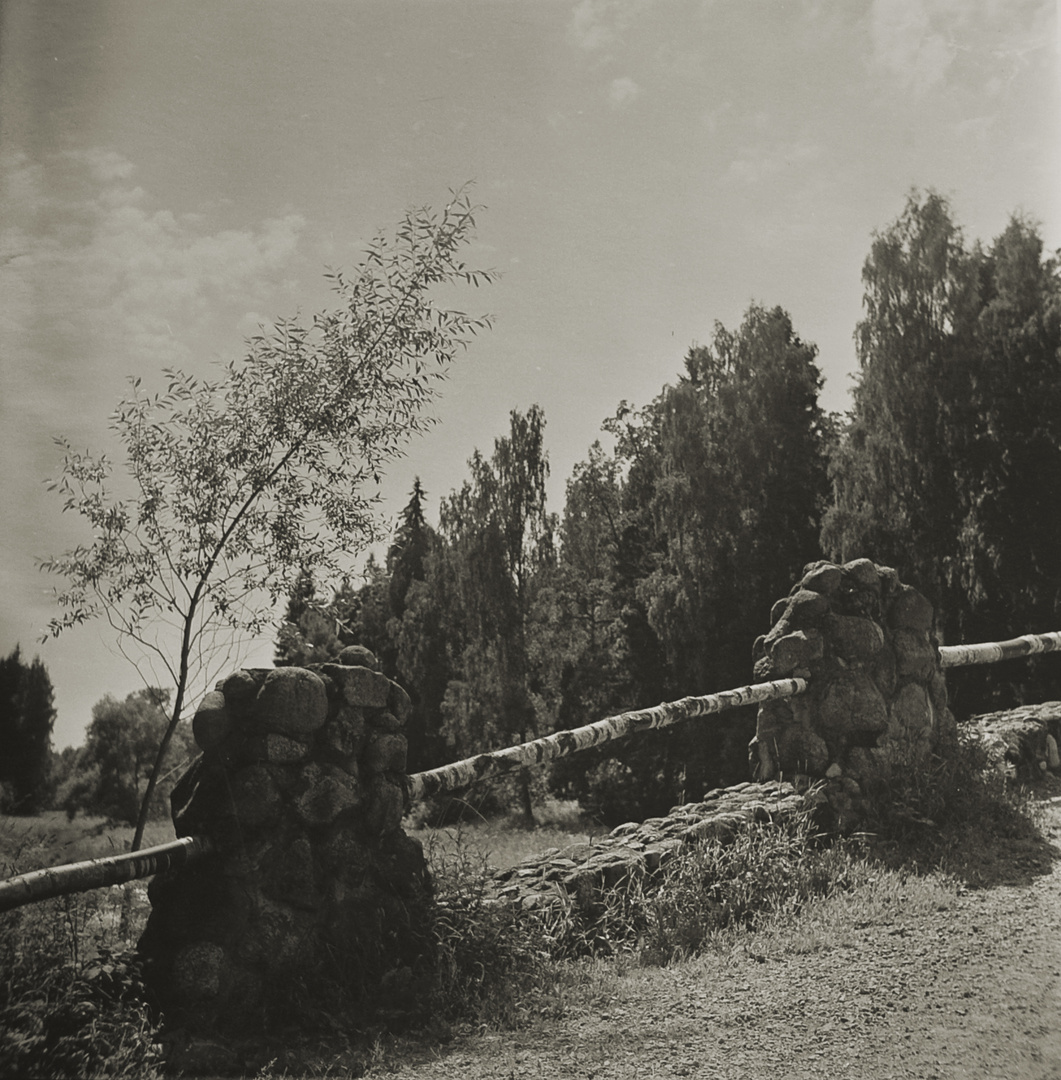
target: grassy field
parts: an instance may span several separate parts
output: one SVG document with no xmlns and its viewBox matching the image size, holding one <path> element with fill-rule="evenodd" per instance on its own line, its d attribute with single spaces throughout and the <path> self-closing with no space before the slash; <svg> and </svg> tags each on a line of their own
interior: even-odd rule
<svg viewBox="0 0 1061 1080">
<path fill-rule="evenodd" d="M 132 827 L 112 823 L 105 819 L 80 815 L 69 821 L 62 811 L 47 811 L 34 817 L 0 816 L 0 869 L 3 877 L 39 868 L 129 852 L 133 833 Z M 175 839 L 172 824 L 168 819 L 149 823 L 142 846 L 147 847 Z"/>
<path fill-rule="evenodd" d="M 510 866 L 547 849 L 581 847 L 607 831 L 580 813 L 576 804 L 550 800 L 536 810 L 536 827 L 527 830 L 514 818 L 486 819 L 471 811 L 458 823 L 438 828 L 405 826 L 407 832 L 422 842 L 426 851 L 443 855 L 463 848 L 499 870 Z M 80 815 L 70 821 L 62 811 L 47 811 L 34 817 L 0 816 L 0 878 L 35 869 L 127 852 L 132 844 L 133 828 L 101 818 Z M 143 847 L 165 843 L 175 838 L 171 822 L 164 820 L 149 823 L 144 839 Z"/>
<path fill-rule="evenodd" d="M 482 861 L 486 865 L 495 869 L 505 869 L 554 847 L 566 851 L 576 851 L 607 833 L 606 829 L 581 813 L 576 803 L 548 800 L 536 810 L 536 826 L 528 829 L 515 817 L 488 819 L 470 811 L 458 823 L 435 828 L 425 826 L 405 828 L 409 835 L 421 841 L 429 859 L 439 860 L 460 852 Z"/>
</svg>

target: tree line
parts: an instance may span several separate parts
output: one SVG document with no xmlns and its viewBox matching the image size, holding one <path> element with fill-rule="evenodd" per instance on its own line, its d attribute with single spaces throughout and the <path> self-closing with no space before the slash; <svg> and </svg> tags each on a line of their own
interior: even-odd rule
<svg viewBox="0 0 1061 1080">
<path fill-rule="evenodd" d="M 63 809 L 71 819 L 80 811 L 135 825 L 158 748 L 168 724 L 167 708 L 171 691 L 148 687 L 129 694 L 121 701 L 109 694 L 94 705 L 83 746 L 56 752 L 51 744 L 55 718 L 54 689 L 46 667 L 38 656 L 27 664 L 18 646 L 0 661 L 0 814 L 32 815 L 49 808 Z M 165 758 L 166 769 L 150 804 L 150 817 L 160 818 L 169 814 L 168 797 L 180 769 L 189 762 L 196 752 L 188 725 L 180 725 Z"/>
<path fill-rule="evenodd" d="M 865 555 L 893 566 L 936 604 L 941 642 L 988 640 L 1059 626 L 1061 589 L 1061 281 L 1034 224 L 1016 215 L 990 247 L 967 243 L 942 195 L 912 193 L 899 219 L 875 236 L 863 270 L 864 314 L 855 331 L 859 370 L 848 416 L 827 415 L 818 403 L 822 382 L 813 345 L 801 339 L 786 311 L 752 305 L 735 331 L 717 324 L 711 344 L 689 349 L 680 378 L 640 409 L 623 402 L 604 424 L 609 449 L 597 441 L 569 478 L 561 514 L 546 510 L 545 418 L 538 406 L 513 414 L 489 456 L 475 451 L 463 486 L 442 498 L 437 527 L 428 525 L 424 491 L 417 480 L 382 564 L 370 559 L 364 583 L 320 599 L 308 573 L 293 593 L 277 644 L 276 663 L 304 664 L 331 658 L 347 643 L 365 644 L 379 655 L 387 673 L 409 687 L 416 704 L 410 739 L 410 771 L 686 695 L 707 693 L 752 681 L 751 646 L 775 600 L 786 594 L 806 563 L 823 556 L 842 561 Z M 607 821 L 660 813 L 681 798 L 747 776 L 746 747 L 754 726 L 754 710 L 715 726 L 649 733 L 630 745 L 555 763 L 547 779 L 553 792 L 580 800 Z M 1055 662 L 955 674 L 954 701 L 961 715 L 1061 691 Z M 532 819 L 535 780 L 525 772 L 492 798 L 513 801 Z"/>
<path fill-rule="evenodd" d="M 1061 597 L 1061 280 L 1034 223 L 1018 214 L 989 246 L 966 240 L 943 196 L 913 192 L 897 220 L 875 235 L 863 269 L 864 311 L 854 333 L 859 366 L 849 414 L 825 414 L 815 350 L 783 309 L 752 305 L 734 330 L 717 324 L 710 344 L 689 348 L 681 375 L 644 406 L 621 402 L 567 482 L 561 512 L 546 507 L 545 417 L 538 406 L 515 412 L 490 453 L 474 452 L 463 485 L 441 498 L 436 526 L 428 523 L 427 496 L 417 480 L 382 560 L 370 559 L 363 580 L 320 591 L 337 569 L 336 552 L 363 549 L 371 541 L 369 484 L 425 419 L 420 412 L 456 351 L 489 320 L 434 309 L 424 291 L 437 284 L 491 279 L 458 261 L 476 210 L 460 192 L 442 215 L 408 214 L 392 240 L 377 240 L 353 276 L 334 281 L 343 305 L 310 324 L 280 323 L 212 385 L 171 372 L 168 393 L 124 401 L 114 419 L 140 493 L 132 504 L 108 499 L 106 459 L 67 453 L 58 489 L 93 528 L 95 541 L 42 564 L 67 579 L 55 634 L 105 611 L 120 635 L 165 658 L 176 684 L 175 698 L 153 690 L 99 703 L 78 768 L 59 769 L 65 801 L 123 814 L 139 793 L 141 826 L 172 754 L 182 749 L 182 702 L 207 636 L 221 627 L 259 631 L 269 599 L 288 596 L 275 662 L 295 665 L 330 659 L 346 644 L 365 644 L 415 699 L 409 731 L 411 772 L 630 709 L 752 682 L 751 643 L 807 561 L 867 556 L 891 565 L 935 603 L 942 642 L 984 640 L 1057 627 Z M 518 808 L 529 821 L 544 787 L 579 800 L 607 821 L 660 813 L 682 797 L 743 776 L 754 715 L 746 712 L 715 725 L 648 733 L 634 743 L 556 763 L 545 778 L 525 773 L 478 797 Z M 959 715 L 1059 693 L 1057 668 L 1045 659 L 955 674 L 952 687 Z M 18 746 L 19 713 L 6 689 L 0 699 L 0 746 Z M 124 795 L 102 750 L 130 731 L 121 755 Z M 8 767 L 0 776 L 8 801 L 30 806 Z M 153 635 L 159 615 L 176 619 L 169 637 Z M 142 763 L 142 747 L 153 741 L 154 765 Z"/>
</svg>

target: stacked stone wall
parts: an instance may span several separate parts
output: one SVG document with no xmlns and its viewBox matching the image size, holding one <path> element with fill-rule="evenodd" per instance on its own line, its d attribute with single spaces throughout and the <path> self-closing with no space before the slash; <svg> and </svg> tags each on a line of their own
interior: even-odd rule
<svg viewBox="0 0 1061 1080">
<path fill-rule="evenodd" d="M 1022 782 L 1036 782 L 1048 774 L 1061 772 L 1061 702 L 1054 701 L 974 716 L 962 730 L 963 739 L 980 747 L 990 766 L 1009 778 Z"/>
<path fill-rule="evenodd" d="M 417 932 L 431 889 L 421 846 L 402 831 L 407 744 L 403 729 L 412 705 L 405 691 L 382 674 L 369 650 L 351 646 L 331 665 L 238 671 L 203 699 L 192 723 L 201 754 L 174 790 L 172 801 L 177 836 L 196 835 L 212 839 L 217 852 L 190 870 L 157 877 L 149 888 L 153 909 L 141 943 L 148 977 L 171 1014 L 222 1026 L 261 1016 L 270 1002 L 296 991 L 311 994 L 331 977 L 355 997 L 374 994 L 389 972 L 415 960 L 420 944 Z"/>
<path fill-rule="evenodd" d="M 800 786 L 824 778 L 828 798 L 843 823 L 856 823 L 872 791 L 894 780 L 897 772 L 922 770 L 933 755 L 945 755 L 954 749 L 957 728 L 950 710 L 933 627 L 934 609 L 922 594 L 901 582 L 894 570 L 861 558 L 841 566 L 824 561 L 810 564 L 787 598 L 778 601 L 771 613 L 771 631 L 754 642 L 755 677 L 764 680 L 793 677 L 808 678 L 811 687 L 804 695 L 761 705 L 750 755 L 755 776 L 764 780 L 784 778 Z"/>
<path fill-rule="evenodd" d="M 657 877 L 670 859 L 687 847 L 705 843 L 730 843 L 740 831 L 759 824 L 780 823 L 808 813 L 824 800 L 818 790 L 800 793 L 789 783 L 744 783 L 707 792 L 700 802 L 673 807 L 666 816 L 622 824 L 597 840 L 565 849 L 552 848 L 492 875 L 496 898 L 545 914 L 551 908 L 570 913 L 573 904 L 583 919 L 591 924 L 608 891 L 628 881 Z"/>
</svg>

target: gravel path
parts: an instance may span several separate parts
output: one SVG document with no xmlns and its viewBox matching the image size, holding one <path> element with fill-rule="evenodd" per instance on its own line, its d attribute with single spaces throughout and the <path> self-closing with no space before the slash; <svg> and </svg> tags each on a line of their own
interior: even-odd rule
<svg viewBox="0 0 1061 1080">
<path fill-rule="evenodd" d="M 397 1078 L 459 1077 L 463 1080 L 534 1077 L 620 1080 L 677 1077 L 760 1080 L 811 1078 L 1061 1080 L 1061 799 L 1047 804 L 1043 842 L 1023 841 L 982 869 L 983 886 L 940 893 L 942 902 L 926 911 L 906 912 L 900 903 L 891 915 L 872 923 L 853 922 L 806 952 L 774 950 L 776 954 L 711 957 L 666 969 L 650 969 L 616 982 L 612 999 L 589 1008 L 569 1007 L 563 1019 L 528 1031 L 454 1040 L 432 1059 L 389 1074 Z"/>
</svg>

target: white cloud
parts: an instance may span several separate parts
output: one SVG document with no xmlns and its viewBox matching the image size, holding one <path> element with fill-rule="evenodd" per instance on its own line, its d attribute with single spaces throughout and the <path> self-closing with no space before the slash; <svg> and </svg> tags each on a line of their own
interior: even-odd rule
<svg viewBox="0 0 1061 1080">
<path fill-rule="evenodd" d="M 729 100 L 704 111 L 700 115 L 700 122 L 705 131 L 711 134 L 717 134 L 722 128 L 733 111 L 733 104 Z"/>
<path fill-rule="evenodd" d="M 7 259 L 0 268 L 0 323 L 19 340 L 28 362 L 36 353 L 49 360 L 73 350 L 86 357 L 97 354 L 111 363 L 125 356 L 128 366 L 152 366 L 159 357 L 169 364 L 186 356 L 198 330 L 233 303 L 245 307 L 278 282 L 294 257 L 305 222 L 298 214 L 267 220 L 252 228 L 210 230 L 201 215 L 179 215 L 153 205 L 149 193 L 130 182 L 134 165 L 111 151 L 66 152 L 38 165 L 19 158 L 10 167 L 2 219 L 10 224 L 0 238 L 0 251 Z"/>
<path fill-rule="evenodd" d="M 780 173 L 796 169 L 819 158 L 821 151 L 818 145 L 807 142 L 781 142 L 769 145 L 761 145 L 743 148 L 740 153 L 730 164 L 722 178 L 721 183 L 747 187 L 757 185 Z"/>
<path fill-rule="evenodd" d="M 994 82 L 996 91 L 1027 68 L 1032 57 L 1049 49 L 1056 29 L 1057 7 L 1049 0 L 874 0 L 869 19 L 872 66 L 886 74 L 900 89 L 920 96 L 956 77 L 963 77 L 990 91 Z"/>
<path fill-rule="evenodd" d="M 146 386 L 157 389 L 160 368 L 175 365 L 208 377 L 212 361 L 239 356 L 248 328 L 243 317 L 249 310 L 292 314 L 287 281 L 305 226 L 300 216 L 291 215 L 236 229 L 211 228 L 200 216 L 184 215 L 155 205 L 149 192 L 132 183 L 133 165 L 115 153 L 61 153 L 35 163 L 23 156 L 7 159 L 0 208 L 0 328 L 5 343 L 0 360 L 4 390 L 0 398 L 0 448 L 27 514 L 19 528 L 32 530 L 41 479 L 57 469 L 52 437 L 66 433 L 78 446 L 100 450 L 107 444 L 106 419 L 126 391 L 128 375 L 144 375 Z"/>
<path fill-rule="evenodd" d="M 595 52 L 612 48 L 621 42 L 623 36 L 636 19 L 651 6 L 653 0 L 581 0 L 574 7 L 568 29 L 569 38 L 580 48 L 588 52 Z"/>
<path fill-rule="evenodd" d="M 953 4 L 932 0 L 874 0 L 871 15 L 871 30 L 874 63 L 890 74 L 901 87 L 916 94 L 924 93 L 943 81 L 956 55 L 956 47 L 952 36 L 943 34 L 933 27 L 934 18 L 946 14 Z"/>
<path fill-rule="evenodd" d="M 982 143 L 988 139 L 997 126 L 996 117 L 988 115 L 982 115 L 968 118 L 957 123 L 954 127 L 954 133 L 960 140 L 975 140 Z"/>
<path fill-rule="evenodd" d="M 623 76 L 612 80 L 609 86 L 608 93 L 609 100 L 614 107 L 620 108 L 630 103 L 640 95 L 641 89 L 633 79 L 627 76 Z"/>
<path fill-rule="evenodd" d="M 133 173 L 135 167 L 132 163 L 116 152 L 102 148 L 91 148 L 87 150 L 70 152 L 64 155 L 76 161 L 80 160 L 87 166 L 94 180 L 100 183 L 107 183 L 115 180 L 126 179 Z"/>
</svg>

